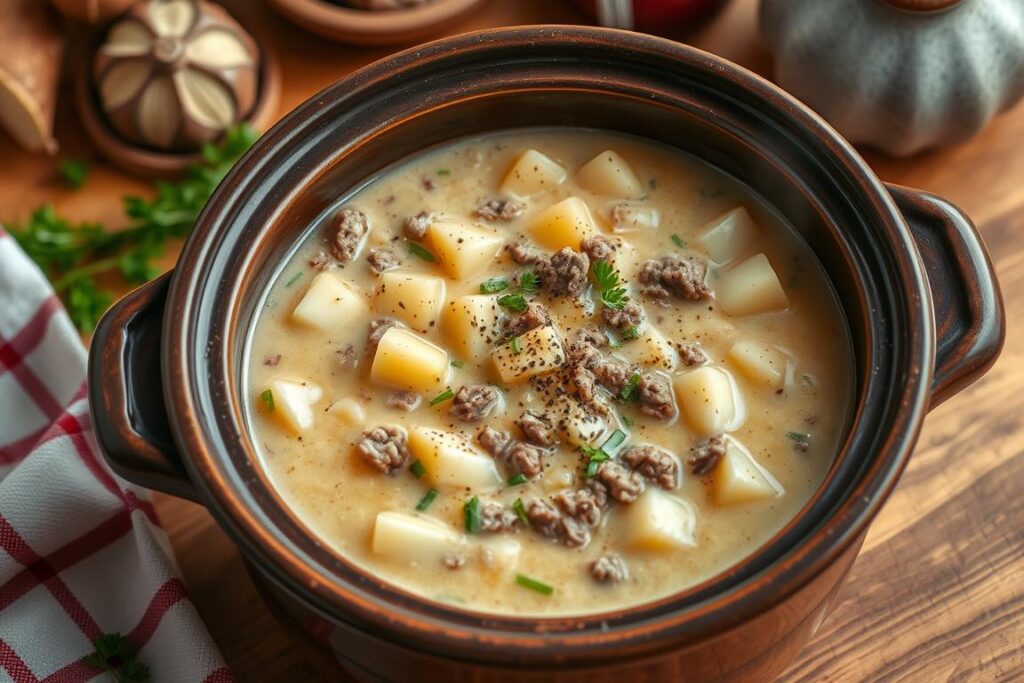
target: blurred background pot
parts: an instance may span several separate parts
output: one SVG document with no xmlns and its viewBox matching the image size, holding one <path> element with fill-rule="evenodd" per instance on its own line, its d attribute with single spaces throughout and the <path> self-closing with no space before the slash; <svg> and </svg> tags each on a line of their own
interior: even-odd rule
<svg viewBox="0 0 1024 683">
<path fill-rule="evenodd" d="M 760 31 L 775 53 L 775 81 L 821 114 L 852 142 L 867 145 L 897 156 L 909 155 L 927 148 L 959 143 L 978 133 L 995 115 L 1017 102 L 1024 93 L 1024 1 L 1008 0 L 763 0 L 760 13 Z"/>
<path fill-rule="evenodd" d="M 664 36 L 684 36 L 701 27 L 717 14 L 725 5 L 727 0 L 573 0 L 574 4 L 599 24 L 607 27 L 639 31 Z"/>
</svg>

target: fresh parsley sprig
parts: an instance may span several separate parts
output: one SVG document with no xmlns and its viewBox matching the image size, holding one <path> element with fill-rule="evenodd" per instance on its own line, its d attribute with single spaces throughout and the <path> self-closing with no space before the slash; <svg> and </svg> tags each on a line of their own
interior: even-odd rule
<svg viewBox="0 0 1024 683">
<path fill-rule="evenodd" d="M 99 636 L 93 643 L 94 652 L 83 659 L 82 663 L 89 668 L 111 673 L 114 680 L 120 683 L 141 682 L 150 680 L 150 672 L 148 666 L 138 660 L 136 648 L 127 638 L 119 633 L 106 633 Z"/>
<path fill-rule="evenodd" d="M 600 259 L 594 261 L 592 271 L 593 277 L 600 293 L 600 300 L 603 306 L 618 310 L 623 308 L 629 300 L 626 289 L 621 283 L 619 274 L 609 262 Z"/>
</svg>

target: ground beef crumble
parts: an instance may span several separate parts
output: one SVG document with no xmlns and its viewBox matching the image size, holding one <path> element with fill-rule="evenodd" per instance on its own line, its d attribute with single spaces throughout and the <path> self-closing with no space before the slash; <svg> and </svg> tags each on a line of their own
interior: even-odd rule
<svg viewBox="0 0 1024 683">
<path fill-rule="evenodd" d="M 635 301 L 629 301 L 620 309 L 603 306 L 601 310 L 602 317 L 606 324 L 621 333 L 631 328 L 638 328 L 645 322 L 645 315 L 643 307 Z"/>
<path fill-rule="evenodd" d="M 565 348 L 567 357 L 570 362 L 590 369 L 601 359 L 600 349 L 608 345 L 608 340 L 604 333 L 595 327 L 585 327 L 578 330 L 571 338 Z"/>
<path fill-rule="evenodd" d="M 592 576 L 598 583 L 620 583 L 629 579 L 628 568 L 624 559 L 619 555 L 615 553 L 605 553 L 589 564 L 589 568 Z"/>
<path fill-rule="evenodd" d="M 535 446 L 548 447 L 553 446 L 559 442 L 553 426 L 546 417 L 526 411 L 516 420 L 516 424 L 522 433 L 525 441 Z"/>
<path fill-rule="evenodd" d="M 520 521 L 516 512 L 502 502 L 494 500 L 481 501 L 479 509 L 480 523 L 480 530 L 486 532 L 497 532 L 509 530 L 518 526 Z"/>
<path fill-rule="evenodd" d="M 562 513 L 590 527 L 595 527 L 601 522 L 602 508 L 594 492 L 587 488 L 564 490 L 559 492 L 552 498 L 555 504 Z"/>
<path fill-rule="evenodd" d="M 504 459 L 509 469 L 522 474 L 528 478 L 532 479 L 543 473 L 543 456 L 545 451 L 538 447 L 518 441 L 513 441 L 506 450 L 504 454 Z"/>
<path fill-rule="evenodd" d="M 409 239 L 418 240 L 423 238 L 430 225 L 435 219 L 435 215 L 430 212 L 424 211 L 409 217 L 404 221 L 403 226 L 405 234 Z"/>
<path fill-rule="evenodd" d="M 609 496 L 623 503 L 634 503 L 644 489 L 643 479 L 640 474 L 613 460 L 607 460 L 599 465 L 595 478 L 607 487 Z"/>
<path fill-rule="evenodd" d="M 702 442 L 692 449 L 692 454 L 688 461 L 695 476 L 704 476 L 712 472 L 727 451 L 727 444 L 723 435 L 717 435 Z"/>
<path fill-rule="evenodd" d="M 366 214 L 358 209 L 350 207 L 345 207 L 340 210 L 335 220 L 334 232 L 329 241 L 329 247 L 332 255 L 338 262 L 345 263 L 351 261 L 364 237 L 369 232 L 369 222 Z"/>
<path fill-rule="evenodd" d="M 678 350 L 681 362 L 688 367 L 693 367 L 701 365 L 708 362 L 709 358 L 706 352 L 696 343 L 685 344 L 681 342 L 678 346 Z"/>
<path fill-rule="evenodd" d="M 513 317 L 506 318 L 504 322 L 504 336 L 508 338 L 522 335 L 526 332 L 538 327 L 551 323 L 550 314 L 544 306 L 536 302 L 530 302 L 525 311 Z"/>
<path fill-rule="evenodd" d="M 363 433 L 361 438 L 357 444 L 357 451 L 368 465 L 385 474 L 390 473 L 403 466 L 408 459 L 407 433 L 402 427 L 395 425 L 379 425 Z"/>
<path fill-rule="evenodd" d="M 586 254 L 593 261 L 602 260 L 610 263 L 615 254 L 617 247 L 616 241 L 608 237 L 601 235 L 595 235 L 582 241 L 581 246 L 581 251 Z"/>
<path fill-rule="evenodd" d="M 664 420 L 672 418 L 676 412 L 671 385 L 667 378 L 657 373 L 650 372 L 642 374 L 636 388 L 636 395 L 639 400 L 642 412 L 656 418 Z"/>
<path fill-rule="evenodd" d="M 518 241 L 507 244 L 505 248 L 506 251 L 514 262 L 520 265 L 533 265 L 546 259 L 546 257 L 536 248 L 530 244 L 524 241 Z"/>
<path fill-rule="evenodd" d="M 624 463 L 647 479 L 655 482 L 664 489 L 669 490 L 678 487 L 678 477 L 679 465 L 677 459 L 670 453 L 648 444 L 631 447 L 622 453 L 621 458 Z"/>
<path fill-rule="evenodd" d="M 554 254 L 543 262 L 535 264 L 541 287 L 554 296 L 566 295 L 574 298 L 582 295 L 587 286 L 587 277 L 590 265 L 589 257 L 566 246 Z"/>
<path fill-rule="evenodd" d="M 593 372 L 598 383 L 609 391 L 615 396 L 619 396 L 623 390 L 629 383 L 631 378 L 635 373 L 634 369 L 628 365 L 619 361 L 609 360 L 602 360 L 595 364 L 593 368 Z"/>
<path fill-rule="evenodd" d="M 314 256 L 310 258 L 308 263 L 314 270 L 321 271 L 325 271 L 331 268 L 333 261 L 327 254 L 322 251 L 318 251 Z"/>
<path fill-rule="evenodd" d="M 421 396 L 411 391 L 397 391 L 391 393 L 387 399 L 387 406 L 408 412 L 415 410 L 421 404 Z"/>
<path fill-rule="evenodd" d="M 477 435 L 477 440 L 481 445 L 492 457 L 497 458 L 502 454 L 509 444 L 511 440 L 510 435 L 506 432 L 497 430 L 486 425 Z"/>
<path fill-rule="evenodd" d="M 400 266 L 402 262 L 399 256 L 392 250 L 388 248 L 373 248 L 369 250 L 367 257 L 367 262 L 374 275 L 379 275 L 387 271 L 392 270 Z"/>
<path fill-rule="evenodd" d="M 542 535 L 564 544 L 569 547 L 583 547 L 590 541 L 591 535 L 588 526 L 574 517 L 565 514 L 551 502 L 538 498 L 533 498 L 526 503 L 524 507 L 526 515 L 531 527 Z"/>
<path fill-rule="evenodd" d="M 486 416 L 497 404 L 500 398 L 499 392 L 495 387 L 484 384 L 463 385 L 455 395 L 448 412 L 456 418 L 465 422 L 471 422 L 479 420 Z"/>
<path fill-rule="evenodd" d="M 402 326 L 400 322 L 392 318 L 378 318 L 370 321 L 367 342 L 368 349 L 372 349 L 376 346 L 387 331 L 393 327 Z"/>
<path fill-rule="evenodd" d="M 505 222 L 513 220 L 521 215 L 526 207 L 522 204 L 508 199 L 495 198 L 483 202 L 475 211 L 476 216 L 488 221 L 500 221 Z"/>
<path fill-rule="evenodd" d="M 705 262 L 696 257 L 665 256 L 659 259 L 646 260 L 641 266 L 638 277 L 642 293 L 664 305 L 673 297 L 694 301 L 702 300 L 710 296 L 710 291 L 704 282 L 707 268 Z"/>
</svg>

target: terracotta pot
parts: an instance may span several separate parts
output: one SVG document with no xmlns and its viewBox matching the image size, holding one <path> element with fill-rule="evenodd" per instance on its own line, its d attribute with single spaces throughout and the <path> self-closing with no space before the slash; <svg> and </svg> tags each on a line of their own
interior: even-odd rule
<svg viewBox="0 0 1024 683">
<path fill-rule="evenodd" d="M 227 177 L 206 208 L 173 273 L 134 292 L 115 306 L 96 330 L 90 362 L 90 396 L 99 440 L 113 469 L 131 481 L 199 501 L 209 509 L 257 571 L 267 592 L 309 640 L 332 648 L 336 662 L 363 680 L 479 681 L 768 680 L 784 668 L 819 625 L 868 528 L 906 465 L 927 410 L 976 379 L 993 363 L 1001 348 L 1005 323 L 997 283 L 983 244 L 967 217 L 941 198 L 882 184 L 852 148 L 805 107 L 755 74 L 695 49 L 649 36 L 594 28 L 534 27 L 483 32 L 432 43 L 373 64 L 318 94 L 270 131 Z M 744 562 L 687 591 L 633 608 L 577 618 L 491 616 L 433 602 L 392 586 L 322 546 L 284 505 L 261 471 L 242 415 L 241 373 L 245 340 L 264 290 L 318 213 L 368 176 L 420 149 L 458 136 L 517 126 L 594 126 L 637 134 L 696 154 L 748 185 L 797 227 L 830 274 L 849 323 L 855 351 L 857 407 L 850 432 L 825 482 L 798 517 Z"/>
</svg>

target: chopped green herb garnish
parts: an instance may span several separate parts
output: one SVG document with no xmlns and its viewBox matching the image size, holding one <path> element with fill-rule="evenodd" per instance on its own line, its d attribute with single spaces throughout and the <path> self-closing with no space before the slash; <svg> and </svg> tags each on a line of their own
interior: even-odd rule
<svg viewBox="0 0 1024 683">
<path fill-rule="evenodd" d="M 516 336 L 511 338 L 510 343 L 510 347 L 513 353 L 518 354 L 522 352 L 520 341 L 518 336 Z"/>
<path fill-rule="evenodd" d="M 409 242 L 409 251 L 412 255 L 429 262 L 436 262 L 436 257 L 432 253 L 422 246 L 413 242 Z"/>
<path fill-rule="evenodd" d="M 450 176 L 452 172 L 448 169 L 444 168 L 442 169 L 438 169 L 437 171 L 437 175 L 442 176 Z"/>
<path fill-rule="evenodd" d="M 494 278 L 484 281 L 480 286 L 480 292 L 483 294 L 493 294 L 504 290 L 509 287 L 509 281 L 503 278 Z"/>
<path fill-rule="evenodd" d="M 134 644 L 126 637 L 118 633 L 104 633 L 97 637 L 93 643 L 94 651 L 81 660 L 86 667 L 112 674 L 112 679 L 118 683 L 139 683 L 150 680 L 150 672 L 148 666 L 137 659 L 137 650 Z"/>
<path fill-rule="evenodd" d="M 528 478 L 523 473 L 519 473 L 508 479 L 507 484 L 509 486 L 516 486 L 525 484 L 528 482 Z"/>
<path fill-rule="evenodd" d="M 630 378 L 625 387 L 620 391 L 620 398 L 625 401 L 633 399 L 637 388 L 642 377 L 638 374 L 633 374 Z"/>
<path fill-rule="evenodd" d="M 677 234 L 673 233 L 670 237 L 675 245 L 681 248 L 687 248 L 687 243 Z"/>
<path fill-rule="evenodd" d="M 528 294 L 536 292 L 539 288 L 540 284 L 540 280 L 538 275 L 531 271 L 526 271 L 519 275 L 517 288 L 520 293 Z"/>
<path fill-rule="evenodd" d="M 585 478 L 593 478 L 596 474 L 600 464 L 610 458 L 609 454 L 602 449 L 590 446 L 584 444 L 580 446 L 581 452 L 588 458 L 587 465 L 585 469 Z"/>
<path fill-rule="evenodd" d="M 524 525 L 525 527 L 530 525 L 529 519 L 526 513 L 525 507 L 521 498 L 518 498 L 513 502 L 512 507 L 517 516 Z"/>
<path fill-rule="evenodd" d="M 616 429 L 602 445 L 601 450 L 606 453 L 614 455 L 614 454 L 626 439 L 627 435 L 622 430 Z"/>
<path fill-rule="evenodd" d="M 798 448 L 806 449 L 810 444 L 810 434 L 790 431 L 786 433 L 786 437 L 794 442 Z"/>
<path fill-rule="evenodd" d="M 427 473 L 426 467 L 423 464 L 418 458 L 411 463 L 409 467 L 409 471 L 418 479 L 422 479 Z"/>
<path fill-rule="evenodd" d="M 547 596 L 553 595 L 554 587 L 522 574 L 516 573 L 516 583 L 521 586 Z"/>
<path fill-rule="evenodd" d="M 480 502 L 478 497 L 475 496 L 464 504 L 464 523 L 466 531 L 471 534 L 476 533 L 480 530 L 481 525 L 480 508 Z"/>
<path fill-rule="evenodd" d="M 464 361 L 460 360 L 453 360 L 449 362 L 451 366 L 457 368 L 461 368 L 465 365 Z"/>
<path fill-rule="evenodd" d="M 89 171 L 87 164 L 83 161 L 78 159 L 65 159 L 59 163 L 58 168 L 60 173 L 68 187 L 72 189 L 78 189 L 83 186 L 87 178 Z"/>
<path fill-rule="evenodd" d="M 286 283 L 285 287 L 290 287 L 296 283 L 302 277 L 304 273 L 300 271 L 290 278 Z"/>
<path fill-rule="evenodd" d="M 626 328 L 621 332 L 620 337 L 621 339 L 626 341 L 630 340 L 634 340 L 640 337 L 639 326 L 634 325 Z"/>
<path fill-rule="evenodd" d="M 613 309 L 622 309 L 629 300 L 625 287 L 621 285 L 618 272 L 606 261 L 598 259 L 594 262 L 592 272 L 600 293 L 600 299 L 603 306 Z"/>
<path fill-rule="evenodd" d="M 435 488 L 430 488 L 419 501 L 416 506 L 415 510 L 422 512 L 427 510 L 438 496 L 438 492 Z"/>
<path fill-rule="evenodd" d="M 275 400 L 271 389 L 267 389 L 260 394 L 260 399 L 265 405 L 268 412 L 273 412 L 275 409 Z"/>
<path fill-rule="evenodd" d="M 498 298 L 498 304 L 503 307 L 513 312 L 522 312 L 526 310 L 528 306 L 528 304 L 525 298 L 522 294 L 517 293 L 515 294 L 507 294 Z"/>
<path fill-rule="evenodd" d="M 430 406 L 435 406 L 439 404 L 452 399 L 455 395 L 453 391 L 449 388 L 442 392 L 430 401 Z"/>
<path fill-rule="evenodd" d="M 631 417 L 627 415 L 623 415 L 621 418 L 622 423 L 626 426 L 632 428 L 635 424 L 635 420 Z"/>
</svg>

